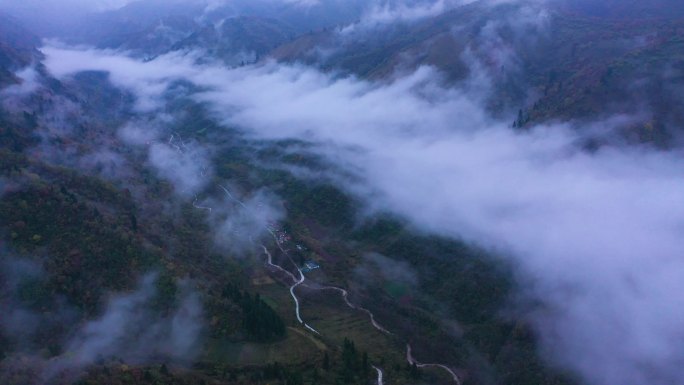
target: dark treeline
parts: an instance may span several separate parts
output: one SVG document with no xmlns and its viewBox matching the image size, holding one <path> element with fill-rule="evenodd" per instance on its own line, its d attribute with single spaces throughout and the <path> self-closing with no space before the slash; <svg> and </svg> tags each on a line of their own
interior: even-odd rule
<svg viewBox="0 0 684 385">
<path fill-rule="evenodd" d="M 370 376 L 370 369 L 371 369 L 367 352 L 358 351 L 353 341 L 345 338 L 342 353 L 342 364 L 339 369 L 341 377 L 344 383 L 365 383 Z"/>
<path fill-rule="evenodd" d="M 230 325 L 232 315 L 229 308 L 232 304 L 237 305 L 242 313 L 241 328 L 249 339 L 260 342 L 264 342 L 276 340 L 283 338 L 286 333 L 285 325 L 281 317 L 261 298 L 259 294 L 251 295 L 250 293 L 240 290 L 236 285 L 228 284 L 222 289 L 218 306 L 214 306 L 214 315 L 220 319 L 219 324 Z M 223 328 L 219 327 L 217 336 L 222 337 L 227 337 L 230 332 L 230 328 L 226 327 Z"/>
</svg>

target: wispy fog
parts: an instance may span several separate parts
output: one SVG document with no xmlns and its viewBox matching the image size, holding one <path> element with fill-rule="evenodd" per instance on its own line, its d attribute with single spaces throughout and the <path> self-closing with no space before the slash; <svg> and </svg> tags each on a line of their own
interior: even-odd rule
<svg viewBox="0 0 684 385">
<path fill-rule="evenodd" d="M 359 276 L 362 282 L 372 282 L 374 283 L 378 281 L 377 276 L 383 278 L 379 281 L 383 284 L 388 283 L 408 286 L 415 290 L 419 281 L 416 273 L 409 263 L 402 261 L 398 261 L 383 255 L 375 253 L 368 253 L 363 256 L 363 263 L 358 266 L 355 270 L 355 274 Z"/>
<path fill-rule="evenodd" d="M 176 312 L 166 316 L 155 315 L 151 310 L 155 297 L 158 293 L 155 287 L 156 275 L 149 275 L 143 279 L 138 290 L 131 293 L 113 296 L 109 300 L 104 314 L 98 318 L 83 324 L 66 345 L 64 354 L 50 365 L 56 369 L 66 369 L 76 367 L 84 367 L 94 363 L 99 359 L 118 358 L 130 363 L 146 362 L 152 359 L 187 362 L 198 353 L 198 340 L 202 327 L 202 305 L 197 294 L 186 288 Z"/>
<path fill-rule="evenodd" d="M 160 113 L 154 120 L 133 120 L 118 130 L 118 136 L 125 144 L 141 148 L 145 151 L 148 165 L 156 174 L 161 179 L 169 182 L 174 188 L 175 193 L 187 199 L 193 198 L 205 188 L 211 179 L 213 169 L 210 160 L 210 152 L 205 148 L 192 141 L 185 141 L 179 134 L 169 132 L 168 128 L 164 129 L 164 125 L 169 125 L 173 118 Z M 164 134 L 169 136 L 163 138 Z"/>
<path fill-rule="evenodd" d="M 387 1 L 383 2 L 379 1 L 374 2 L 370 8 L 364 13 L 358 23 L 351 25 L 350 28 L 363 27 L 368 27 L 397 22 L 409 22 L 438 15 L 460 6 L 474 2 L 477 0 L 438 0 L 434 1 Z"/>
<path fill-rule="evenodd" d="M 38 79 L 39 76 L 34 67 L 28 67 L 18 71 L 15 75 L 19 82 L 19 84 L 13 85 L 0 90 L 0 100 L 2 100 L 3 104 L 10 103 L 11 99 L 24 96 L 30 94 L 40 87 Z"/>
<path fill-rule="evenodd" d="M 47 312 L 38 312 L 35 308 L 35 304 L 30 301 L 36 298 L 27 299 L 21 292 L 32 285 L 37 286 L 44 277 L 44 271 L 36 261 L 18 259 L 9 254 L 6 250 L 2 249 L 0 254 L 0 305 L 3 310 L 0 320 L 0 332 L 9 338 L 9 342 L 17 345 L 20 352 L 31 351 L 35 349 L 35 337 L 47 330 L 55 330 L 55 326 L 73 323 L 78 317 L 77 312 L 61 303 L 53 304 L 59 311 Z M 44 304 L 51 301 L 45 299 L 40 299 Z"/>
<path fill-rule="evenodd" d="M 149 161 L 152 166 L 162 178 L 170 181 L 174 186 L 177 193 L 187 197 L 191 197 L 201 191 L 208 181 L 203 172 L 209 168 L 209 161 L 204 150 L 194 145 L 181 148 L 175 148 L 169 145 L 160 143 L 154 143 L 149 150 Z"/>
<path fill-rule="evenodd" d="M 258 190 L 250 196 L 240 197 L 233 191 L 221 185 L 220 189 L 224 194 L 222 200 L 210 199 L 203 202 L 199 207 L 212 207 L 208 219 L 214 231 L 215 244 L 221 249 L 227 251 L 233 256 L 244 256 L 248 251 L 252 251 L 260 245 L 256 242 L 262 241 L 271 236 L 268 231 L 269 227 L 285 218 L 285 211 L 280 200 L 272 193 L 266 190 Z"/>
<path fill-rule="evenodd" d="M 111 294 L 101 314 L 90 320 L 82 321 L 82 313 L 62 298 L 36 297 L 45 283 L 46 274 L 37 261 L 15 258 L 4 250 L 0 250 L 0 305 L 3 311 L 0 321 L 0 331 L 16 348 L 12 357 L 8 357 L 7 364 L 15 366 L 14 370 L 29 368 L 26 384 L 44 384 L 59 376 L 78 376 L 84 368 L 100 361 L 118 360 L 133 364 L 156 362 L 190 363 L 198 354 L 204 322 L 202 304 L 198 294 L 188 281 L 181 282 L 171 309 L 166 313 L 154 309 L 161 294 L 156 284 L 158 274 L 149 274 L 143 278 L 136 289 L 128 293 Z M 59 355 L 48 360 L 43 345 L 45 339 L 63 344 Z M 32 296 L 27 296 L 27 290 L 31 290 Z"/>
</svg>

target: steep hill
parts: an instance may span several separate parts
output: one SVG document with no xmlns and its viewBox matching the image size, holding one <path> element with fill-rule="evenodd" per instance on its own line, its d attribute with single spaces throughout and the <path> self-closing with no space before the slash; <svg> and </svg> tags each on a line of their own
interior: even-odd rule
<svg viewBox="0 0 684 385">
<path fill-rule="evenodd" d="M 680 18 L 684 17 L 684 5 L 681 1 L 673 0 L 653 0 L 649 1 L 629 0 L 605 0 L 601 1 L 585 0 L 556 0 L 563 9 L 580 14 L 602 18 L 623 19 L 667 19 Z"/>
<path fill-rule="evenodd" d="M 288 24 L 272 19 L 257 17 L 236 17 L 224 19 L 216 25 L 203 26 L 189 36 L 171 47 L 170 51 L 181 50 L 189 50 L 198 49 L 206 53 L 209 57 L 222 60 L 230 65 L 237 65 L 256 62 L 261 57 L 270 52 L 275 48 L 293 39 L 296 35 L 296 30 Z"/>
<path fill-rule="evenodd" d="M 610 17 L 574 2 L 571 8 L 564 3 L 541 6 L 520 4 L 492 4 L 487 1 L 481 1 L 449 11 L 439 16 L 411 23 L 366 26 L 360 24 L 344 31 L 324 31 L 304 36 L 275 50 L 272 57 L 285 62 L 298 61 L 328 69 L 334 69 L 368 78 L 382 79 L 397 71 L 411 70 L 423 65 L 437 67 L 452 84 L 465 79 L 475 71 L 484 71 L 495 86 L 489 102 L 491 112 L 509 118 L 517 128 L 534 121 L 581 119 L 605 115 L 643 111 L 638 123 L 628 129 L 630 138 L 666 145 L 684 123 L 678 113 L 680 101 L 676 91 L 684 86 L 680 41 L 684 32 L 684 19 L 679 18 L 678 7 L 667 2 L 620 4 L 619 13 Z M 657 23 L 652 20 L 656 15 L 661 18 Z M 673 12 L 665 14 L 663 9 Z"/>
<path fill-rule="evenodd" d="M 40 60 L 41 55 L 37 49 L 40 43 L 39 39 L 19 24 L 16 20 L 9 16 L 0 13 L 0 87 L 17 81 L 13 73 L 18 70 Z"/>
</svg>

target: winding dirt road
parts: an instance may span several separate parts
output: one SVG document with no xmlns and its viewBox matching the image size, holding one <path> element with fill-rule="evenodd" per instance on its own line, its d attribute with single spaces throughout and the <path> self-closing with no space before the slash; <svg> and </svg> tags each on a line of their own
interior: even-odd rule
<svg viewBox="0 0 684 385">
<path fill-rule="evenodd" d="M 308 329 L 316 334 L 320 335 L 320 333 L 305 322 L 303 320 L 300 313 L 300 306 L 299 301 L 294 291 L 296 287 L 297 287 L 305 282 L 305 277 L 301 269 L 297 267 L 300 275 L 300 279 L 296 283 L 290 287 L 290 292 L 295 302 L 296 306 L 296 315 L 299 322 Z"/>
<path fill-rule="evenodd" d="M 298 299 L 294 291 L 296 287 L 304 283 L 304 276 L 300 269 L 299 271 L 300 275 L 300 279 L 298 279 L 289 271 L 285 269 L 280 266 L 273 263 L 272 254 L 268 250 L 266 246 L 262 244 L 261 247 L 263 248 L 264 252 L 267 257 L 267 265 L 272 267 L 287 274 L 295 283 L 290 287 L 290 293 L 292 297 L 295 302 L 295 309 L 297 320 L 306 328 L 319 335 L 321 334 L 302 320 L 300 312 L 300 304 Z"/>
<path fill-rule="evenodd" d="M 457 385 L 461 385 L 461 381 L 457 374 L 450 368 L 442 364 L 424 364 L 417 362 L 414 358 L 412 354 L 412 349 L 410 344 L 407 344 L 407 351 L 406 356 L 408 363 L 412 365 L 414 364 L 420 368 L 435 367 L 440 368 L 448 372 L 452 377 L 454 381 Z"/>
<path fill-rule="evenodd" d="M 280 266 L 273 263 L 273 259 L 271 254 L 268 250 L 266 246 L 262 244 L 261 247 L 263 248 L 264 252 L 267 257 L 267 265 L 272 267 L 287 274 L 293 281 L 294 282 L 298 281 L 296 277 L 289 271 L 285 269 Z"/>
<path fill-rule="evenodd" d="M 294 291 L 296 288 L 304 283 L 306 279 L 304 274 L 301 268 L 295 263 L 293 259 L 290 255 L 282 246 L 275 232 L 268 228 L 268 232 L 272 235 L 278 247 L 285 256 L 287 256 L 291 263 L 294 265 L 298 272 L 300 277 L 299 279 L 294 278 L 295 284 L 290 287 L 290 292 L 295 302 L 296 316 L 298 320 L 304 327 L 317 334 L 320 335 L 320 333 L 312 327 L 302 320 L 300 309 L 300 304 L 298 299 Z"/>
<path fill-rule="evenodd" d="M 376 370 L 378 375 L 377 380 L 377 385 L 383 385 L 383 378 L 384 374 L 382 370 L 374 365 L 371 366 Z"/>
<path fill-rule="evenodd" d="M 288 258 L 297 269 L 299 274 L 299 279 L 296 278 L 294 274 L 278 265 L 274 264 L 272 255 L 268 250 L 265 245 L 261 244 L 262 247 L 267 257 L 267 264 L 275 268 L 288 274 L 293 279 L 294 283 L 289 290 L 292 297 L 295 303 L 295 312 L 298 322 L 306 328 L 316 334 L 320 335 L 320 333 L 304 321 L 301 315 L 300 304 L 299 300 L 295 293 L 295 289 L 304 283 L 306 278 L 302 270 L 294 262 L 290 256 L 280 243 L 275 233 L 271 229 L 267 229 L 274 239 L 279 248 Z M 234 196 L 227 188 L 222 185 L 218 186 L 226 193 L 229 198 L 244 208 L 248 209 L 245 204 Z"/>
<path fill-rule="evenodd" d="M 382 326 L 376 321 L 373 313 L 369 310 L 357 305 L 355 305 L 350 301 L 348 297 L 349 295 L 347 290 L 337 287 L 332 286 L 320 287 L 318 288 L 306 285 L 310 288 L 316 290 L 331 290 L 338 291 L 342 296 L 344 300 L 348 307 L 355 310 L 361 311 L 365 313 L 369 316 L 371 322 L 375 329 L 381 332 L 389 335 L 393 334 Z"/>
<path fill-rule="evenodd" d="M 205 210 L 211 212 L 212 212 L 213 209 L 210 207 L 205 206 L 201 206 L 197 204 L 198 200 L 198 196 L 196 194 L 193 203 L 193 207 L 197 209 Z"/>
</svg>

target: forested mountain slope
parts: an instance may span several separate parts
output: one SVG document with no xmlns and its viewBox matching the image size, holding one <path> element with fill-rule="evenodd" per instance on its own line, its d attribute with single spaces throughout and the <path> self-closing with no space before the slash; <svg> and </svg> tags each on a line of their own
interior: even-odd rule
<svg viewBox="0 0 684 385">
<path fill-rule="evenodd" d="M 668 385 L 681 376 L 681 296 L 677 296 L 684 275 L 679 234 L 683 220 L 680 137 L 684 126 L 684 8 L 676 1 L 442 1 L 246 0 L 234 1 L 138 0 L 100 10 L 84 7 L 78 17 L 55 20 L 36 36 L 11 16 L 0 15 L 0 379 L 2 385 L 220 384 L 243 385 L 498 385 Z M 23 22 L 42 23 L 20 12 Z"/>
<path fill-rule="evenodd" d="M 7 15 L 0 13 L 0 85 L 5 85 L 18 81 L 12 73 L 40 60 L 40 54 L 37 49 L 40 44 L 39 39 L 22 26 L 14 19 Z"/>
<path fill-rule="evenodd" d="M 607 14 L 595 12 L 597 7 L 570 2 L 572 6 L 561 4 L 548 8 L 515 3 L 492 6 L 483 1 L 457 8 L 437 17 L 411 23 L 367 26 L 361 23 L 341 33 L 326 31 L 306 36 L 284 45 L 273 52 L 274 58 L 288 62 L 298 61 L 372 78 L 385 78 L 398 71 L 409 71 L 423 65 L 434 66 L 444 73 L 448 82 L 457 82 L 471 76 L 474 71 L 483 71 L 491 77 L 495 91 L 489 97 L 490 108 L 494 113 L 509 117 L 516 127 L 552 120 L 588 119 L 620 113 L 643 111 L 643 115 L 627 129 L 630 139 L 666 145 L 676 136 L 682 123 L 680 99 L 677 95 L 682 86 L 682 69 L 681 44 L 684 22 L 677 12 L 678 5 L 654 3 L 635 5 L 623 4 Z M 379 38 L 371 40 L 365 39 L 366 33 L 373 33 Z M 323 58 L 318 52 L 329 50 Z"/>
</svg>

